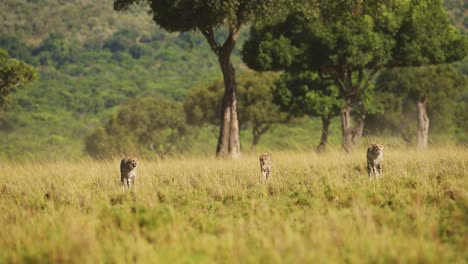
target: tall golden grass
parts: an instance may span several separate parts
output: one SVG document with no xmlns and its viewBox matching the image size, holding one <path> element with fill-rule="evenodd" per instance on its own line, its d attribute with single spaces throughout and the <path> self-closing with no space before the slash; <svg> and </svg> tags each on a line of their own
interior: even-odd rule
<svg viewBox="0 0 468 264">
<path fill-rule="evenodd" d="M 274 175 L 268 182 L 261 181 L 257 155 L 247 155 L 235 161 L 191 157 L 141 161 L 135 189 L 124 192 L 119 181 L 119 159 L 101 162 L 85 159 L 78 161 L 22 162 L 0 161 L 0 263 L 47 262 L 80 263 L 123 262 L 160 263 L 177 262 L 240 263 L 385 263 L 389 262 L 432 263 L 467 263 L 468 256 L 468 150 L 460 147 L 432 148 L 424 152 L 386 148 L 383 178 L 372 182 L 367 177 L 364 149 L 350 154 L 333 151 L 320 155 L 310 152 L 289 152 L 273 153 Z"/>
</svg>

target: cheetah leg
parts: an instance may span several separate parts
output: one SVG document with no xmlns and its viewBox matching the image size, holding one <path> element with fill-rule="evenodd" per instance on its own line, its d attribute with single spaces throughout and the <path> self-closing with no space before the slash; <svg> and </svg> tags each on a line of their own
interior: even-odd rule
<svg viewBox="0 0 468 264">
<path fill-rule="evenodd" d="M 123 178 L 122 182 L 123 186 L 124 191 L 125 190 L 130 187 L 129 180 L 128 178 Z"/>
<path fill-rule="evenodd" d="M 377 171 L 377 170 L 375 166 L 372 166 L 372 179 L 377 179 L 378 178 Z"/>
<path fill-rule="evenodd" d="M 131 188 L 132 186 L 132 179 L 130 178 L 127 179 L 128 183 L 128 188 Z"/>
<path fill-rule="evenodd" d="M 377 172 L 378 178 L 380 178 L 382 177 L 382 168 L 380 164 L 378 167 L 377 165 L 377 169 L 378 173 Z"/>
<path fill-rule="evenodd" d="M 372 168 L 371 164 L 368 163 L 367 168 L 368 172 L 368 176 L 372 181 L 372 176 L 373 166 Z"/>
</svg>

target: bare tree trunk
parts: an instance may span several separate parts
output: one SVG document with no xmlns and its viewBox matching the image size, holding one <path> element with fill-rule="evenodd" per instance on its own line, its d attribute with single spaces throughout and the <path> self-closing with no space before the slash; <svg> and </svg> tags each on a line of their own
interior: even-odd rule
<svg viewBox="0 0 468 264">
<path fill-rule="evenodd" d="M 261 135 L 258 130 L 254 127 L 252 130 L 252 134 L 253 136 L 251 150 L 253 152 L 255 151 L 261 136 Z"/>
<path fill-rule="evenodd" d="M 200 32 L 204 35 L 212 51 L 218 56 L 218 60 L 223 76 L 225 88 L 222 107 L 221 122 L 216 153 L 216 157 L 223 158 L 238 158 L 240 155 L 240 143 L 239 126 L 237 110 L 237 87 L 235 79 L 235 70 L 231 60 L 231 53 L 235 46 L 238 36 L 241 24 L 237 24 L 229 26 L 229 34 L 224 43 L 220 45 L 215 38 L 214 29 L 210 27 L 199 27 Z"/>
<path fill-rule="evenodd" d="M 272 125 L 270 124 L 261 124 L 259 125 L 254 122 L 252 129 L 253 140 L 252 141 L 252 149 L 251 147 L 252 152 L 255 151 L 256 147 L 258 144 L 262 136 L 272 128 Z"/>
<path fill-rule="evenodd" d="M 235 70 L 230 60 L 230 53 L 220 53 L 218 57 L 220 65 L 224 78 L 225 90 L 222 107 L 223 107 L 222 116 L 222 120 L 218 140 L 216 156 L 222 158 L 238 158 L 240 154 L 239 125 L 237 111 L 237 87 L 235 79 Z"/>
<path fill-rule="evenodd" d="M 351 117 L 352 107 L 348 104 L 347 104 L 342 111 L 341 116 L 342 137 L 342 145 L 343 149 L 347 152 L 350 152 L 353 146 L 352 145 L 352 136 Z"/>
<path fill-rule="evenodd" d="M 352 118 L 351 114 L 353 110 L 352 106 L 348 103 L 344 108 L 341 114 L 342 136 L 342 146 L 345 151 L 348 152 L 352 151 L 355 146 L 359 144 L 363 132 L 364 126 L 365 114 L 360 114 L 357 118 L 354 127 L 352 125 Z"/>
<path fill-rule="evenodd" d="M 420 149 L 426 149 L 427 147 L 428 142 L 429 120 L 426 109 L 427 105 L 427 96 L 424 96 L 421 101 L 417 103 L 418 119 L 417 141 L 417 147 Z"/>
<path fill-rule="evenodd" d="M 356 119 L 356 123 L 353 129 L 352 138 L 353 146 L 355 146 L 359 145 L 362 135 L 364 128 L 365 118 L 365 114 L 360 114 Z"/>
<path fill-rule="evenodd" d="M 319 145 L 316 147 L 316 151 L 320 153 L 325 151 L 327 145 L 329 132 L 329 126 L 331 122 L 331 120 L 330 116 L 321 116 L 322 125 L 322 129 L 321 138 Z"/>
</svg>

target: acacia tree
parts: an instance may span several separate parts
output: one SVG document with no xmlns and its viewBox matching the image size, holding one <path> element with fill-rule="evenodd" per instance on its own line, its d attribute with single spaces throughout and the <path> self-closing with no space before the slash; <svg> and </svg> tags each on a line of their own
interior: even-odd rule
<svg viewBox="0 0 468 264">
<path fill-rule="evenodd" d="M 0 49 L 0 113 L 8 102 L 8 96 L 10 92 L 13 88 L 18 86 L 32 81 L 37 78 L 37 74 L 33 67 L 25 63 L 9 57 L 8 53 L 2 49 Z"/>
<path fill-rule="evenodd" d="M 466 39 L 449 24 L 440 1 L 429 0 L 419 1 L 344 1 L 320 1 L 319 5 L 306 3 L 306 9 L 316 9 L 316 15 L 312 16 L 301 11 L 294 11 L 282 22 L 252 27 L 250 39 L 244 44 L 243 59 L 251 68 L 258 70 L 283 70 L 294 73 L 308 70 L 317 72 L 323 80 L 332 80 L 339 89 L 340 97 L 345 101 L 341 110 L 342 140 L 343 148 L 348 151 L 359 142 L 363 129 L 367 110 L 363 99 L 371 86 L 376 75 L 383 68 L 402 66 L 414 66 L 452 62 L 461 59 L 466 55 L 467 45 Z"/>
<path fill-rule="evenodd" d="M 256 16 L 260 15 L 264 16 L 271 12 L 278 12 L 274 9 L 281 7 L 281 1 L 275 0 L 260 1 L 256 0 L 233 0 L 221 1 L 199 0 L 122 0 L 114 0 L 114 9 L 119 10 L 123 10 L 134 4 L 141 2 L 148 2 L 154 21 L 163 28 L 171 32 L 176 32 L 197 31 L 201 32 L 206 39 L 211 49 L 217 57 L 223 75 L 224 85 L 224 94 L 222 104 L 222 116 L 219 133 L 216 153 L 217 157 L 227 157 L 236 158 L 240 156 L 240 149 L 239 128 L 237 104 L 237 89 L 235 77 L 235 70 L 231 60 L 231 54 L 236 44 L 240 30 L 243 25 L 252 21 Z M 228 34 L 224 41 L 220 42 L 215 37 L 215 31 L 222 27 L 227 28 Z"/>
<path fill-rule="evenodd" d="M 261 74 L 253 72 L 246 72 L 239 76 L 238 80 L 239 100 L 239 120 L 241 129 L 245 129 L 250 128 L 252 132 L 252 151 L 257 146 L 262 136 L 273 128 L 275 124 L 286 122 L 287 118 L 286 114 L 279 111 L 279 107 L 273 103 L 273 95 L 271 91 L 278 74 L 266 73 Z M 217 98 L 223 93 L 222 81 L 218 81 L 209 86 L 197 86 L 192 88 L 189 92 L 184 105 L 186 115 L 186 119 L 189 124 L 198 126 L 207 125 L 211 125 L 218 126 L 220 121 L 217 114 L 221 106 Z"/>
<path fill-rule="evenodd" d="M 344 100 L 339 99 L 339 93 L 337 87 L 332 82 L 321 80 L 317 74 L 309 71 L 305 71 L 297 74 L 286 73 L 282 75 L 281 79 L 277 82 L 273 91 L 275 104 L 276 102 L 282 111 L 286 111 L 290 114 L 296 116 L 310 115 L 311 116 L 320 116 L 322 124 L 322 131 L 320 141 L 316 148 L 318 152 L 325 151 L 327 146 L 329 131 L 329 126 L 333 117 L 338 115 Z"/>
</svg>

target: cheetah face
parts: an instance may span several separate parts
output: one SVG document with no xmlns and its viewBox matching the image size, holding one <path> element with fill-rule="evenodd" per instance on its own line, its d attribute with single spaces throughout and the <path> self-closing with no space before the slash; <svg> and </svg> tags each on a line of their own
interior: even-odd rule
<svg viewBox="0 0 468 264">
<path fill-rule="evenodd" d="M 131 169 L 135 168 L 137 167 L 139 162 L 138 159 L 134 158 L 127 158 L 126 162 L 125 162 L 127 167 Z"/>
<path fill-rule="evenodd" d="M 134 159 L 132 159 L 131 162 L 131 166 L 135 168 L 136 168 L 138 164 L 138 160 Z"/>
<path fill-rule="evenodd" d="M 377 154 L 379 154 L 383 152 L 384 146 L 381 144 L 376 144 L 372 145 L 372 151 Z"/>
</svg>

